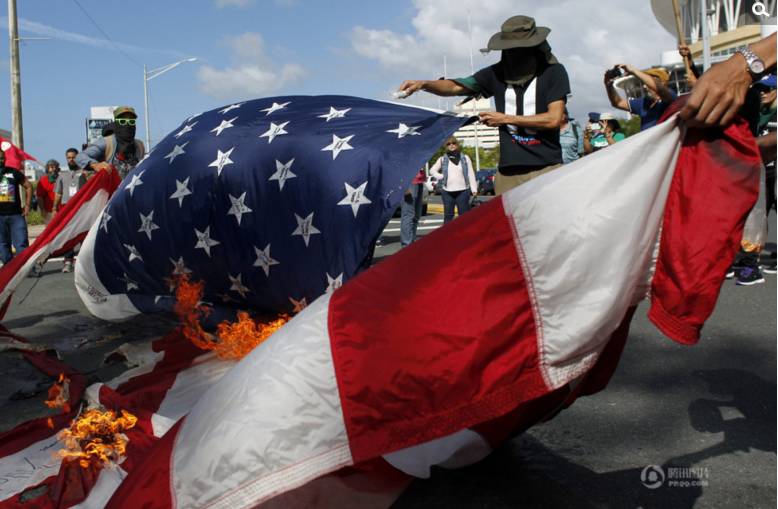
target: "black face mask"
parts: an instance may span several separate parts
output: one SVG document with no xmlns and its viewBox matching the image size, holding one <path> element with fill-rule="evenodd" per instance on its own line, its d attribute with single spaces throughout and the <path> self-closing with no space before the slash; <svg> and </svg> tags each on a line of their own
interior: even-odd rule
<svg viewBox="0 0 778 509">
<path fill-rule="evenodd" d="M 459 149 L 455 151 L 449 152 L 447 154 L 449 159 L 453 164 L 458 165 L 460 161 L 461 157 L 461 153 Z"/>
<path fill-rule="evenodd" d="M 114 134 L 117 140 L 121 144 L 129 144 L 133 142 L 135 138 L 136 130 L 136 126 L 124 125 L 120 125 L 116 124 L 114 130 Z"/>
</svg>

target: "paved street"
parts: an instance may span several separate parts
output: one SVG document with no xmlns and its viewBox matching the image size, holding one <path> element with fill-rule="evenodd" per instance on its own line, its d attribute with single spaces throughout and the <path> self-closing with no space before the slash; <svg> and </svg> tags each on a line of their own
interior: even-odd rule
<svg viewBox="0 0 778 509">
<path fill-rule="evenodd" d="M 415 482 L 393 507 L 397 509 L 426 508 L 679 508 L 776 507 L 776 276 L 766 275 L 767 283 L 751 287 L 736 286 L 731 280 L 725 283 L 716 310 L 708 322 L 699 345 L 685 348 L 661 336 L 645 317 L 646 307 L 638 309 L 619 369 L 605 392 L 580 400 L 552 420 L 511 441 L 480 464 L 456 471 L 435 470 L 430 480 Z M 60 274 L 61 261 L 48 262 L 41 280 L 28 279 L 20 287 L 3 325 L 31 341 L 55 347 L 67 362 L 98 380 L 116 376 L 121 366 L 102 366 L 103 355 L 125 341 L 140 341 L 158 336 L 175 324 L 164 317 L 145 317 L 120 324 L 107 324 L 90 317 L 76 295 L 71 274 Z M 0 352 L 0 371 L 7 375 L 0 389 L 0 431 L 47 412 L 41 401 L 50 382 L 13 352 Z M 399 218 L 391 220 L 375 253 L 378 260 L 399 250 Z M 641 483 L 641 473 L 648 464 L 660 466 L 667 479 L 661 488 L 649 489 Z M 700 487 L 670 487 L 668 480 L 689 472 L 672 469 L 688 467 L 707 485 Z M 443 224 L 440 213 L 424 217 L 420 231 L 423 236 Z M 775 248 L 775 217 L 771 217 L 771 249 Z"/>
</svg>

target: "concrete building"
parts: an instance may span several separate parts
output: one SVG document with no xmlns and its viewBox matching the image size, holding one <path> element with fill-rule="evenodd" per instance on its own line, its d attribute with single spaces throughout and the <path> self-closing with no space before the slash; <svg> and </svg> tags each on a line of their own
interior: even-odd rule
<svg viewBox="0 0 778 509">
<path fill-rule="evenodd" d="M 481 124 L 470 124 L 459 129 L 454 135 L 464 146 L 474 147 L 477 133 L 479 147 L 486 149 L 491 149 L 499 146 L 499 133 L 497 128 L 488 126 Z M 458 105 L 453 108 L 453 112 L 471 115 L 477 115 L 481 112 L 486 111 L 495 111 L 491 99 L 477 99 L 466 103 L 460 106 Z"/>
</svg>

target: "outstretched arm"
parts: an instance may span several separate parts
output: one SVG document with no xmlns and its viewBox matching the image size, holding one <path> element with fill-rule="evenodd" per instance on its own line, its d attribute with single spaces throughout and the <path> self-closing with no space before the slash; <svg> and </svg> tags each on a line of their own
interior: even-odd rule
<svg viewBox="0 0 778 509">
<path fill-rule="evenodd" d="M 435 95 L 442 96 L 450 96 L 467 95 L 473 92 L 460 84 L 452 80 L 446 79 L 440 80 L 408 80 L 403 82 L 399 87 L 398 91 L 405 94 L 406 97 L 420 90 L 426 91 Z"/>
</svg>

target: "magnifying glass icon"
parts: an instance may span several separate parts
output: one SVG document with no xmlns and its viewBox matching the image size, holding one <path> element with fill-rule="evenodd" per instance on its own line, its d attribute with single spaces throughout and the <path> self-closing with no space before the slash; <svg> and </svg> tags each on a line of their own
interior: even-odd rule
<svg viewBox="0 0 778 509">
<path fill-rule="evenodd" d="M 764 3 L 760 1 L 755 1 L 752 6 L 752 12 L 755 16 L 770 17 L 766 7 Z"/>
</svg>

